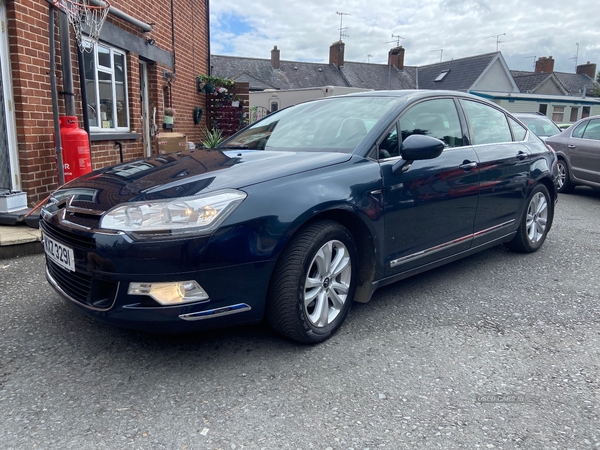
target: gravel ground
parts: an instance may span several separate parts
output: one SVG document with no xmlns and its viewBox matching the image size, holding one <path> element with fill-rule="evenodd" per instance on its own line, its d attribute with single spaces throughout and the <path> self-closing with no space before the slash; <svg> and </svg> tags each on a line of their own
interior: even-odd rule
<svg viewBox="0 0 600 450">
<path fill-rule="evenodd" d="M 282 340 L 264 325 L 180 336 L 153 335 L 114 328 L 85 317 L 53 292 L 44 279 L 44 258 L 39 255 L 0 261 L 0 446 L 7 449 L 324 449 L 548 449 L 600 449 L 600 226 L 600 193 L 578 187 L 573 195 L 562 195 L 557 206 L 555 224 L 543 249 L 532 255 L 513 254 L 501 246 L 379 290 L 369 304 L 355 304 L 343 328 L 328 342 L 311 348 Z"/>
</svg>

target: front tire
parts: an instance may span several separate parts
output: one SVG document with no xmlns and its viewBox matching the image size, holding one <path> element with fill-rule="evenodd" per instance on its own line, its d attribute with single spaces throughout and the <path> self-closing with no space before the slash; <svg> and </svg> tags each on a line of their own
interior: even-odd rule
<svg viewBox="0 0 600 450">
<path fill-rule="evenodd" d="M 532 191 L 529 196 L 526 203 L 526 208 L 521 219 L 517 233 L 511 241 L 505 244 L 510 250 L 525 253 L 531 253 L 537 251 L 543 244 L 545 240 L 552 223 L 554 210 L 550 195 L 547 188 L 542 184 L 538 184 Z"/>
<path fill-rule="evenodd" d="M 573 190 L 574 186 L 570 179 L 569 169 L 567 164 L 565 160 L 560 159 L 557 161 L 558 177 L 557 189 L 559 193 L 567 193 Z"/>
<path fill-rule="evenodd" d="M 339 328 L 345 319 L 353 301 L 357 275 L 357 253 L 354 241 L 348 230 L 337 222 L 327 220 L 311 224 L 292 239 L 282 254 L 273 275 L 267 300 L 267 318 L 270 324 L 277 332 L 290 339 L 301 343 L 314 344 L 325 341 Z"/>
</svg>

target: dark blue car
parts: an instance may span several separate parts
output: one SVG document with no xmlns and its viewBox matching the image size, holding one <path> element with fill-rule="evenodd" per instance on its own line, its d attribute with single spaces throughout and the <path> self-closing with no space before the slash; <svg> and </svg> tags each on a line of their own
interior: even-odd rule
<svg viewBox="0 0 600 450">
<path fill-rule="evenodd" d="M 215 149 L 198 149 L 163 155 L 99 170 L 73 181 L 56 191 L 42 211 L 41 226 L 47 258 L 47 280 L 60 294 L 94 317 L 120 326 L 164 332 L 178 332 L 259 322 L 266 318 L 273 328 L 288 338 L 305 343 L 320 343 L 341 326 L 353 301 L 367 302 L 377 288 L 501 243 L 521 253 L 539 250 L 551 228 L 556 198 L 556 157 L 552 150 L 502 108 L 476 97 L 456 92 L 432 91 L 365 92 L 307 102 L 276 112 L 242 130 Z"/>
</svg>

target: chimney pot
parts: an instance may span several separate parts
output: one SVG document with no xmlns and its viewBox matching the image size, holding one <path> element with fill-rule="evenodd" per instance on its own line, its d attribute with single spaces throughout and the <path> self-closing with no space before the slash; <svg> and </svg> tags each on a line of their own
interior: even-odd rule
<svg viewBox="0 0 600 450">
<path fill-rule="evenodd" d="M 596 75 L 596 71 L 597 65 L 593 64 L 588 61 L 587 64 L 578 65 L 576 69 L 576 73 L 579 74 L 584 74 L 588 76 L 593 79 L 595 79 Z"/>
<path fill-rule="evenodd" d="M 554 61 L 552 56 L 548 56 L 550 57 L 541 57 L 536 61 L 535 68 L 535 73 L 552 73 L 554 70 Z"/>
<path fill-rule="evenodd" d="M 388 65 L 393 65 L 399 70 L 403 70 L 404 66 L 404 61 L 405 49 L 401 46 L 390 49 L 388 56 Z"/>
<path fill-rule="evenodd" d="M 271 63 L 274 70 L 279 70 L 280 68 L 280 51 L 277 47 L 276 44 L 273 49 L 271 51 Z"/>
<path fill-rule="evenodd" d="M 344 58 L 345 44 L 341 41 L 333 43 L 330 47 L 329 64 L 333 64 L 338 68 L 344 66 Z"/>
</svg>

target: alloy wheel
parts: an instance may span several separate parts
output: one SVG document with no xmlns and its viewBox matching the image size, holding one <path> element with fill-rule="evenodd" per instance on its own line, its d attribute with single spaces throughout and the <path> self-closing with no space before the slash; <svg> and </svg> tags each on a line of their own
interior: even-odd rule
<svg viewBox="0 0 600 450">
<path fill-rule="evenodd" d="M 548 212 L 548 201 L 545 195 L 541 192 L 537 192 L 531 199 L 528 208 L 526 220 L 526 228 L 529 241 L 533 244 L 537 243 L 544 235 L 547 226 Z"/>
<path fill-rule="evenodd" d="M 566 181 L 567 171 L 564 163 L 563 163 L 559 161 L 557 165 L 558 173 L 558 180 L 557 178 L 558 189 L 561 189 L 564 185 Z"/>
<path fill-rule="evenodd" d="M 341 311 L 346 301 L 350 287 L 352 272 L 352 266 L 349 251 L 343 243 L 337 240 L 327 242 L 318 250 L 309 267 L 304 287 L 304 308 L 306 316 L 312 325 L 319 328 L 325 327 L 334 321 Z"/>
</svg>

